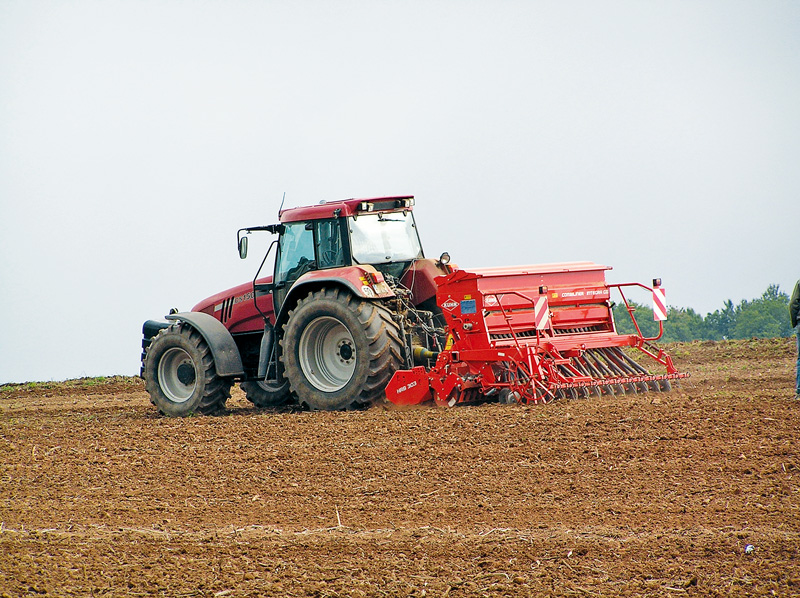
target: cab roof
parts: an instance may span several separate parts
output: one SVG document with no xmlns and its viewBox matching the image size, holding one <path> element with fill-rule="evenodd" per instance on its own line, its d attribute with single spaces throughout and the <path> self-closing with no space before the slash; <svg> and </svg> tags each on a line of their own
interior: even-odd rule
<svg viewBox="0 0 800 598">
<path fill-rule="evenodd" d="M 350 216 L 363 213 L 403 210 L 412 210 L 414 203 L 414 197 L 410 195 L 404 196 L 379 197 L 371 198 L 355 198 L 337 201 L 325 202 L 310 206 L 285 209 L 278 214 L 281 223 L 316 220 L 329 218 Z"/>
</svg>

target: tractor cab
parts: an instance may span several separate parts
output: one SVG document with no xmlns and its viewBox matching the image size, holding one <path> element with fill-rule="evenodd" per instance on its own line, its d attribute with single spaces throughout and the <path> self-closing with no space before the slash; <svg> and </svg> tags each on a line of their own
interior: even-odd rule
<svg viewBox="0 0 800 598">
<path fill-rule="evenodd" d="M 272 290 L 276 309 L 283 305 L 295 282 L 309 272 L 330 270 L 355 266 L 371 266 L 387 278 L 400 279 L 414 262 L 424 257 L 412 210 L 414 199 L 410 196 L 372 199 L 356 199 L 322 203 L 314 206 L 288 209 L 280 212 L 281 224 L 243 229 L 239 233 L 240 258 L 247 257 L 247 237 L 241 234 L 264 229 L 278 234 L 274 272 L 270 287 L 262 286 L 262 290 Z"/>
</svg>

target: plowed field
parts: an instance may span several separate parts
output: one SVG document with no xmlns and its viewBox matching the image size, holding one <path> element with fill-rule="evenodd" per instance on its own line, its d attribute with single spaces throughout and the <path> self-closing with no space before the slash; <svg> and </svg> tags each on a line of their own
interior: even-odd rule
<svg viewBox="0 0 800 598">
<path fill-rule="evenodd" d="M 800 596 L 800 406 L 793 401 L 794 339 L 683 344 L 671 348 L 677 365 L 693 376 L 672 392 L 562 401 L 543 406 L 426 407 L 402 410 L 376 407 L 364 412 L 326 413 L 253 409 L 237 388 L 225 415 L 171 420 L 157 415 L 138 379 L 118 378 L 0 387 L 0 596 L 451 596 Z"/>
</svg>

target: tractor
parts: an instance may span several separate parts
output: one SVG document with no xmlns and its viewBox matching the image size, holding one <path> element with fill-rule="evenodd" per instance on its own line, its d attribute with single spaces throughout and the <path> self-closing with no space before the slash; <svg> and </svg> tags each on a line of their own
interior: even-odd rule
<svg viewBox="0 0 800 598">
<path fill-rule="evenodd" d="M 413 215 L 413 196 L 338 201 L 279 211 L 280 224 L 239 229 L 237 236 L 240 258 L 247 257 L 249 234 L 263 232 L 278 236 L 270 245 L 255 280 L 207 298 L 188 312 L 170 312 L 165 321 L 149 320 L 143 326 L 142 374 L 152 401 L 163 414 L 176 416 L 217 411 L 224 406 L 233 383 L 239 381 L 248 400 L 258 407 L 277 406 L 293 401 L 313 410 L 340 410 L 369 406 L 383 397 L 385 385 L 396 371 L 435 353 L 443 336 L 443 318 L 436 302 L 436 277 L 450 272 L 447 253 L 438 259 L 425 259 Z M 270 254 L 274 254 L 273 276 L 258 277 Z"/>
</svg>

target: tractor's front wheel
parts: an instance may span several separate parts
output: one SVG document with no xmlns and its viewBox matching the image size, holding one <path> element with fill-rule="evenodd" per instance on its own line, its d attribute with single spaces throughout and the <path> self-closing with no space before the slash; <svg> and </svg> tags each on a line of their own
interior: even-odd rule
<svg viewBox="0 0 800 598">
<path fill-rule="evenodd" d="M 145 388 L 151 396 L 151 402 L 166 416 L 186 416 L 194 414 L 210 414 L 222 409 L 230 396 L 231 380 L 219 376 L 216 372 L 213 356 L 208 345 L 200 333 L 186 322 L 176 322 L 159 332 L 152 340 L 145 354 L 144 363 Z"/>
<path fill-rule="evenodd" d="M 285 375 L 300 403 L 317 410 L 338 410 L 363 407 L 383 398 L 386 385 L 396 370 L 402 366 L 403 349 L 399 327 L 392 319 L 390 312 L 379 303 L 357 298 L 347 291 L 336 289 L 322 289 L 303 298 L 290 313 L 281 342 Z"/>
</svg>

